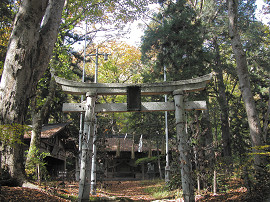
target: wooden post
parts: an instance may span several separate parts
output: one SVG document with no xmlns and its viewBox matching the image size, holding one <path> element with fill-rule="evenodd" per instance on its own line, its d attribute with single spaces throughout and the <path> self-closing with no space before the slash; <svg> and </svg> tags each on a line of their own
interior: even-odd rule
<svg viewBox="0 0 270 202">
<path fill-rule="evenodd" d="M 217 173 L 216 169 L 214 169 L 213 180 L 213 194 L 216 195 L 217 195 Z"/>
<path fill-rule="evenodd" d="M 145 170 L 144 165 L 144 164 L 143 162 L 141 166 L 142 172 L 142 180 L 145 180 L 145 173 L 144 168 Z"/>
<path fill-rule="evenodd" d="M 186 134 L 185 124 L 186 120 L 185 115 L 185 111 L 183 91 L 179 90 L 176 90 L 173 92 L 175 104 L 175 109 L 176 129 L 177 133 L 178 149 L 180 153 L 180 159 L 179 157 L 181 168 L 181 173 L 182 185 L 184 201 L 187 202 L 191 202 L 195 201 L 193 183 L 192 176 L 191 155 L 190 150 L 191 152 L 191 148 L 189 144 L 189 137 L 187 133 Z"/>
<path fill-rule="evenodd" d="M 92 94 L 88 93 L 86 95 L 86 107 L 84 124 L 84 128 L 82 136 L 82 147 L 81 162 L 80 173 L 79 192 L 78 201 L 80 202 L 84 202 L 89 201 L 90 188 L 90 184 L 91 180 L 90 177 L 91 166 L 92 146 L 93 142 L 94 124 L 94 109 L 96 97 L 97 96 Z"/>
<path fill-rule="evenodd" d="M 41 174 L 40 169 L 40 165 L 38 162 L 37 167 L 37 172 L 38 184 L 41 185 Z"/>
<path fill-rule="evenodd" d="M 90 191 L 92 195 L 96 195 L 96 162 L 97 148 L 96 144 L 97 136 L 97 117 L 95 116 L 94 132 L 93 137 L 93 150 L 92 159 L 91 176 L 91 187 Z"/>
</svg>

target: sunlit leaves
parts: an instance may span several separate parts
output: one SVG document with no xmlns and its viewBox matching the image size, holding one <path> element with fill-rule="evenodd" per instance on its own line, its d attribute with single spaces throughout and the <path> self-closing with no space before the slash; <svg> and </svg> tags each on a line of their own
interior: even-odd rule
<svg viewBox="0 0 270 202">
<path fill-rule="evenodd" d="M 100 54 L 105 53 L 109 54 L 107 62 L 104 60 L 104 56 L 100 55 L 99 57 L 98 70 L 98 82 L 101 83 L 142 83 L 142 78 L 141 74 L 143 70 L 143 67 L 140 60 L 141 55 L 139 50 L 135 47 L 129 45 L 123 42 L 112 41 L 108 43 L 104 44 L 98 49 Z M 94 75 L 95 73 L 95 67 L 96 65 L 95 60 L 95 56 L 93 56 L 90 63 L 86 65 L 86 73 Z"/>
<path fill-rule="evenodd" d="M 9 1 L 7 0 L 1 0 L 0 5 L 0 76 L 2 75 L 3 67 L 6 53 L 7 49 L 8 42 L 12 29 L 12 23 L 14 15 L 13 8 L 14 5 L 11 5 Z"/>
<path fill-rule="evenodd" d="M 50 153 L 48 152 L 40 152 L 34 145 L 31 149 L 31 151 L 26 151 L 27 153 L 31 152 L 31 158 L 29 163 L 27 163 L 25 171 L 27 176 L 32 179 L 35 180 L 39 179 L 39 174 L 43 175 L 43 177 L 45 177 L 47 173 L 46 162 L 44 159 L 48 156 L 50 156 Z M 40 173 L 38 173 L 37 168 L 38 166 L 40 171 Z"/>
<path fill-rule="evenodd" d="M 270 151 L 269 153 L 270 145 L 264 145 L 262 146 L 257 146 L 252 148 L 253 150 L 254 151 L 248 154 L 250 155 L 261 155 L 270 156 Z"/>
<path fill-rule="evenodd" d="M 22 139 L 22 137 L 26 131 L 30 129 L 28 126 L 24 125 L 17 124 L 13 123 L 15 124 L 0 125 L 0 136 L 1 144 L 5 146 L 13 146 L 16 144 L 23 144 Z"/>
<path fill-rule="evenodd" d="M 98 79 L 98 83 L 128 83 L 133 84 L 138 83 L 142 83 L 142 77 L 141 73 L 144 71 L 140 60 L 141 56 L 139 49 L 122 42 L 111 41 L 107 43 L 103 44 L 98 47 L 98 73 L 97 77 Z M 107 123 L 109 125 L 104 125 L 105 121 L 104 120 L 102 126 L 99 126 L 104 128 L 103 131 L 110 131 L 110 133 L 123 133 L 127 131 L 129 113 L 112 113 L 114 114 L 104 115 L 108 120 Z M 91 54 L 93 56 L 87 56 L 87 61 L 85 65 L 87 77 L 94 77 L 96 68 L 96 46 L 93 47 L 87 50 L 87 54 Z M 115 103 L 126 103 L 126 96 L 100 96 L 98 102 Z M 105 53 L 109 54 L 107 62 L 104 59 L 104 55 Z M 84 66 L 81 63 L 80 66 Z"/>
</svg>

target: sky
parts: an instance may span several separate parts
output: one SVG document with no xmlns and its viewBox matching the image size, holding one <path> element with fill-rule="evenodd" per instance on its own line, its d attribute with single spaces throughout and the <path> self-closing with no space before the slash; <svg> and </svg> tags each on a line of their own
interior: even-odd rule
<svg viewBox="0 0 270 202">
<path fill-rule="evenodd" d="M 130 33 L 125 35 L 121 40 L 124 41 L 130 45 L 134 46 L 139 47 L 141 39 L 142 35 L 143 37 L 144 32 L 143 28 L 144 28 L 143 24 L 144 24 L 142 20 L 141 20 L 128 24 L 127 27 L 131 26 L 130 27 Z M 257 0 L 256 2 L 257 6 L 257 10 L 256 15 L 257 19 L 261 21 L 266 24 L 269 24 L 270 22 L 270 15 L 264 15 L 261 11 L 264 4 L 263 0 Z M 95 39 L 95 43 L 101 43 L 101 42 L 104 38 L 104 33 L 101 33 L 100 36 Z M 84 46 L 84 43 L 80 43 L 82 44 L 76 44 L 74 47 L 75 50 L 82 50 Z M 154 12 L 155 12 L 159 6 L 158 4 L 154 4 L 156 5 L 153 5 L 149 8 Z"/>
<path fill-rule="evenodd" d="M 141 37 L 141 35 L 142 37 L 144 32 L 143 29 L 137 26 L 140 22 L 141 21 L 134 23 L 131 28 L 131 32 L 128 36 L 129 38 L 125 40 L 128 44 L 136 46 L 139 46 Z M 266 4 L 262 1 L 264 0 L 258 0 L 256 1 L 257 7 L 256 18 L 261 21 L 265 24 L 269 24 L 270 22 L 270 15 L 265 15 L 261 12 L 263 5 L 265 5 Z M 156 9 L 156 7 L 151 7 L 154 9 Z"/>
<path fill-rule="evenodd" d="M 261 21 L 265 24 L 268 24 L 268 26 L 270 21 L 270 17 L 269 13 L 268 15 L 264 15 L 261 11 L 262 11 L 263 4 L 264 5 L 266 4 L 262 1 L 264 0 L 257 0 L 256 2 L 257 6 L 257 10 L 256 15 L 257 19 Z"/>
</svg>

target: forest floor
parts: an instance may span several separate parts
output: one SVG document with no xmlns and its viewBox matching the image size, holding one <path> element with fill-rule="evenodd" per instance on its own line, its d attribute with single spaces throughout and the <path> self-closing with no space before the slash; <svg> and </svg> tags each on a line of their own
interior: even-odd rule
<svg viewBox="0 0 270 202">
<path fill-rule="evenodd" d="M 56 202 L 77 201 L 78 187 L 78 183 L 70 182 L 53 182 L 40 186 L 35 185 L 24 187 L 12 187 L 2 186 L 0 193 L 0 202 L 29 202 L 43 201 L 46 202 Z M 176 201 L 178 202 L 183 201 L 181 198 L 175 199 L 175 195 L 165 199 L 161 197 L 154 196 L 147 191 L 145 191 L 150 189 L 155 190 L 158 186 L 162 186 L 162 183 L 155 181 L 108 181 L 99 186 L 96 195 L 91 196 L 91 201 Z M 256 192 L 252 194 L 248 193 L 246 188 L 242 186 L 242 182 L 239 180 L 232 180 L 229 185 L 226 192 L 215 195 L 206 192 L 196 196 L 196 201 L 202 202 L 207 201 L 214 201 L 212 202 L 221 201 L 262 201 L 261 197 L 263 193 Z"/>
</svg>

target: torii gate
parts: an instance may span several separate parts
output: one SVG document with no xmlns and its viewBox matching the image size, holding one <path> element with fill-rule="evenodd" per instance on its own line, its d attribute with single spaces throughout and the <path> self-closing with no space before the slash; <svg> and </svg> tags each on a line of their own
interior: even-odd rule
<svg viewBox="0 0 270 202">
<path fill-rule="evenodd" d="M 84 129 L 82 139 L 82 149 L 80 173 L 79 192 L 79 201 L 88 201 L 89 199 L 91 178 L 90 176 L 92 149 L 94 130 L 94 121 L 95 113 L 119 112 L 142 111 L 140 112 L 155 111 L 175 111 L 177 138 L 179 144 L 178 147 L 180 154 L 181 173 L 183 194 L 185 201 L 194 201 L 194 189 L 192 184 L 191 149 L 188 143 L 189 137 L 185 129 L 185 110 L 206 110 L 206 101 L 194 101 L 184 102 L 184 93 L 202 90 L 206 87 L 206 84 L 212 79 L 212 74 L 208 74 L 203 76 L 192 79 L 168 82 L 147 84 L 138 84 L 108 83 L 87 83 L 71 81 L 55 76 L 56 82 L 62 86 L 62 90 L 67 93 L 81 95 L 86 95 L 86 102 L 80 103 L 64 103 L 63 108 L 63 112 L 85 112 Z M 127 95 L 127 103 L 117 103 L 95 104 L 96 97 L 100 95 Z M 174 102 L 145 102 L 141 103 L 140 95 L 157 95 L 159 94 L 173 94 L 174 98 Z"/>
</svg>

